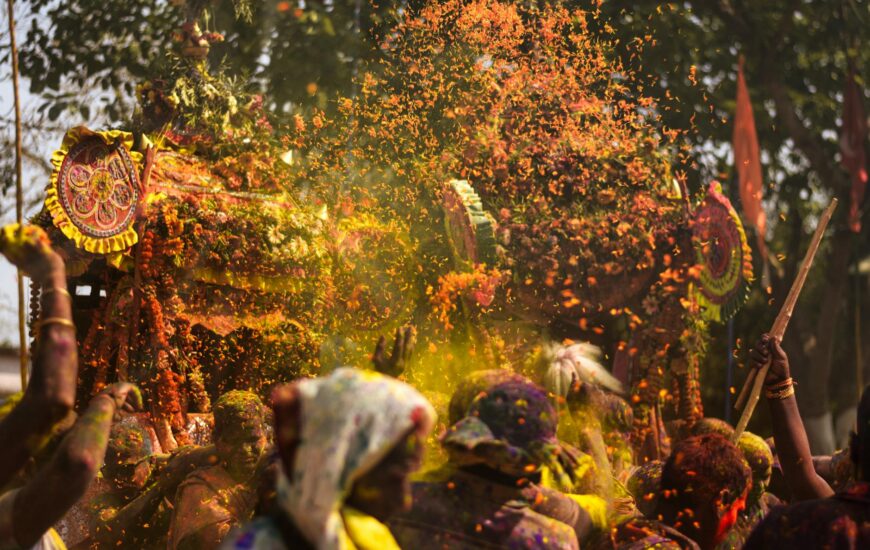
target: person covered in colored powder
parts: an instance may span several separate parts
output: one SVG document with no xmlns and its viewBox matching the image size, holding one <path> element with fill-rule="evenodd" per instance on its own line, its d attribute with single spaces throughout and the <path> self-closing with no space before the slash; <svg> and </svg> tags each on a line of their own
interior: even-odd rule
<svg viewBox="0 0 870 550">
<path fill-rule="evenodd" d="M 850 445 L 851 460 L 855 467 L 855 482 L 837 493 L 814 471 L 806 433 L 800 418 L 789 369 L 788 358 L 778 342 L 764 335 L 752 351 L 751 359 L 753 368 L 758 368 L 770 361 L 771 365 L 765 380 L 766 394 L 770 408 L 775 439 L 783 470 L 796 501 L 788 506 L 775 509 L 756 527 L 743 548 L 752 550 L 758 548 L 807 548 L 846 549 L 870 547 L 870 386 L 864 389 L 857 411 L 857 430 L 852 434 Z"/>
<path fill-rule="evenodd" d="M 57 526 L 66 543 L 73 548 L 91 548 L 94 544 L 92 539 L 114 529 L 110 528 L 107 521 L 121 508 L 141 491 L 151 474 L 152 445 L 146 430 L 138 423 L 136 417 L 127 417 L 112 425 L 100 478 L 90 486 L 87 493 L 64 517 Z M 136 527 L 141 528 L 140 523 L 152 524 L 144 518 L 137 518 Z M 166 524 L 164 531 L 169 528 Z"/>
<path fill-rule="evenodd" d="M 523 377 L 506 374 L 502 381 L 489 386 L 472 400 L 463 417 L 452 425 L 440 440 L 450 458 L 448 473 L 443 480 L 414 483 L 412 509 L 391 519 L 390 526 L 402 548 L 578 548 L 578 536 L 583 537 L 593 529 L 590 518 L 576 503 L 555 491 L 545 489 L 538 484 L 542 468 L 546 465 L 555 472 L 565 472 L 564 467 L 558 463 L 561 446 L 556 438 L 557 414 L 544 391 Z"/>
<path fill-rule="evenodd" d="M 281 460 L 274 513 L 254 521 L 224 543 L 223 549 L 321 549 L 395 550 L 399 547 L 384 523 L 395 513 L 410 504 L 410 474 L 420 466 L 425 438 L 434 425 L 435 413 L 428 401 L 413 388 L 397 380 L 380 374 L 344 367 L 325 377 L 300 381 L 277 389 L 274 398 L 276 441 Z"/>
<path fill-rule="evenodd" d="M 719 434 L 707 434 L 687 438 L 677 443 L 664 465 L 654 511 L 651 518 L 632 518 L 613 528 L 609 548 L 640 550 L 646 548 L 711 550 L 723 541 L 737 521 L 738 514 L 743 510 L 751 479 L 751 473 L 739 449 Z"/>
<path fill-rule="evenodd" d="M 629 476 L 626 482 L 627 490 L 633 499 L 637 511 L 645 517 L 654 518 L 658 501 L 661 478 L 664 464 L 661 460 L 651 460 L 642 465 L 635 467 Z"/>
<path fill-rule="evenodd" d="M 66 547 L 51 528 L 83 495 L 98 473 L 103 460 L 113 419 L 120 410 L 131 411 L 142 406 L 141 395 L 135 386 L 126 383 L 112 384 L 92 399 L 87 408 L 65 436 L 47 464 L 20 488 L 8 491 L 0 497 L 0 548 L 31 548 L 58 549 Z"/>
<path fill-rule="evenodd" d="M 180 485 L 176 496 L 169 537 L 169 549 L 215 549 L 232 529 L 241 525 L 253 515 L 257 494 L 256 472 L 267 447 L 267 435 L 262 401 L 254 394 L 247 391 L 234 390 L 226 393 L 219 398 L 214 407 L 214 436 L 217 464 L 194 471 Z"/>
<path fill-rule="evenodd" d="M 767 491 L 772 475 L 774 460 L 772 451 L 763 438 L 749 432 L 743 432 L 736 443 L 750 467 L 752 474 L 752 485 L 746 500 L 746 508 L 739 514 L 737 523 L 728 536 L 719 546 L 722 550 L 734 548 L 741 548 L 750 534 L 759 522 L 775 507 L 781 505 L 781 501 L 775 496 Z"/>
<path fill-rule="evenodd" d="M 0 230 L 0 252 L 40 287 L 40 317 L 37 327 L 30 380 L 22 398 L 0 422 L 0 486 L 7 487 L 10 482 L 53 434 L 55 426 L 72 415 L 75 398 L 78 365 L 72 313 L 72 297 L 67 289 L 64 260 L 51 248 L 47 235 L 38 227 L 13 224 Z M 141 394 L 132 384 L 112 384 L 95 396 L 73 426 L 65 435 L 47 463 L 21 486 L 0 494 L 0 548 L 29 548 L 58 549 L 66 547 L 51 527 L 83 496 L 97 474 L 104 458 L 110 428 L 117 413 L 122 410 L 131 411 L 141 406 Z"/>
<path fill-rule="evenodd" d="M 170 454 L 154 454 L 151 438 L 146 428 L 136 419 L 131 417 L 115 424 L 112 429 L 102 473 L 105 482 L 94 497 L 78 506 L 85 509 L 90 521 L 88 540 L 76 547 L 90 547 L 95 543 L 102 547 L 166 548 L 171 519 L 172 505 L 179 484 L 193 471 L 216 463 L 218 459 L 213 445 L 202 447 L 182 447 Z"/>
</svg>

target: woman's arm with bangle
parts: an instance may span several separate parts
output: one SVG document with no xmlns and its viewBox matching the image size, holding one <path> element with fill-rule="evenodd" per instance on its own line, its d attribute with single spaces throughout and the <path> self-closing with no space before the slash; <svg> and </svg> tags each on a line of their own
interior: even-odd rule
<svg viewBox="0 0 870 550">
<path fill-rule="evenodd" d="M 26 275 L 36 281 L 43 290 L 41 305 L 41 323 L 36 329 L 37 339 L 33 351 L 32 370 L 28 386 L 20 402 L 0 424 L 0 487 L 8 482 L 25 463 L 56 423 L 66 417 L 74 409 L 77 375 L 77 348 L 72 313 L 71 297 L 66 287 L 65 265 L 63 259 L 51 249 L 47 236 L 41 229 L 31 226 L 6 226 L 0 233 L 0 251 Z"/>
</svg>

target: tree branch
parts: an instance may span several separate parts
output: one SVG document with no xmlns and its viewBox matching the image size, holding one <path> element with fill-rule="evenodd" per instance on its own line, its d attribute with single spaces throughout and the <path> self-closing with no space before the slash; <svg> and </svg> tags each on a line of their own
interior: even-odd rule
<svg viewBox="0 0 870 550">
<path fill-rule="evenodd" d="M 765 44 L 762 60 L 762 66 L 769 68 L 763 72 L 762 82 L 765 89 L 774 101 L 776 116 L 794 142 L 796 147 L 807 159 L 813 171 L 818 174 L 824 186 L 839 196 L 844 190 L 845 179 L 826 151 L 822 140 L 805 126 L 777 71 L 770 69 L 778 66 L 778 56 L 781 52 L 781 37 L 793 26 L 794 12 L 799 3 L 793 0 L 783 13 L 777 25 L 773 44 Z M 757 38 L 758 34 L 751 23 L 738 12 L 729 0 L 720 0 L 709 4 L 713 11 L 726 22 L 741 36 L 741 40 L 745 43 Z"/>
<path fill-rule="evenodd" d="M 784 126 L 795 145 L 808 160 L 813 171 L 817 173 L 825 186 L 837 194 L 841 189 L 843 179 L 842 175 L 826 152 L 820 137 L 812 133 L 804 124 L 798 115 L 797 110 L 782 82 L 773 71 L 765 71 L 763 79 L 764 85 L 774 102 L 776 113 L 776 117 Z M 774 61 L 765 65 L 769 67 L 774 66 Z"/>
</svg>

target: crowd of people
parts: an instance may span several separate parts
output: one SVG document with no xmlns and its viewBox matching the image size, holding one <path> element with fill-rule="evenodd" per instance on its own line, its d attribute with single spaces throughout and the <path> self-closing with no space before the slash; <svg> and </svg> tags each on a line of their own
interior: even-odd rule
<svg viewBox="0 0 870 550">
<path fill-rule="evenodd" d="M 436 436 L 443 459 L 438 467 L 420 471 L 437 413 L 421 392 L 391 376 L 407 360 L 409 332 L 400 332 L 392 357 L 385 354 L 382 341 L 374 355 L 374 370 L 346 366 L 320 377 L 275 388 L 269 408 L 253 392 L 234 390 L 221 395 L 213 407 L 212 444 L 155 454 L 148 430 L 131 413 L 142 405 L 139 390 L 126 382 L 110 385 L 80 411 L 75 411 L 77 372 L 75 329 L 63 261 L 39 229 L 10 225 L 0 235 L 0 251 L 43 288 L 30 381 L 23 395 L 0 408 L 0 548 L 64 548 L 64 542 L 53 528 L 80 516 L 86 527 L 71 548 L 268 549 L 405 549 L 740 548 L 870 548 L 870 391 L 864 391 L 849 451 L 830 458 L 812 457 L 795 398 L 788 360 L 778 341 L 762 335 L 750 354 L 753 368 L 771 363 L 764 385 L 774 433 L 769 441 L 748 432 L 737 437 L 729 424 L 709 418 L 673 430 L 670 456 L 640 464 L 630 443 L 631 407 L 605 385 L 575 381 L 567 395 L 556 398 L 536 381 L 507 370 L 478 370 L 459 382 L 447 408 L 447 430 Z M 92 490 L 99 474 L 100 491 Z"/>
</svg>

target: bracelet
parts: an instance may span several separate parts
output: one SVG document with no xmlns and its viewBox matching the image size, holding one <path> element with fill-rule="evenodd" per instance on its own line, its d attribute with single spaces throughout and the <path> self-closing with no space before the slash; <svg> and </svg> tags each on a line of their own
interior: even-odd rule
<svg viewBox="0 0 870 550">
<path fill-rule="evenodd" d="M 777 390 L 766 390 L 765 395 L 767 399 L 774 400 L 783 400 L 794 395 L 795 391 L 793 385 L 789 385 L 784 388 Z"/>
<path fill-rule="evenodd" d="M 789 377 L 782 381 L 767 385 L 765 385 L 765 389 L 771 391 L 785 388 L 789 386 L 797 385 L 793 378 Z"/>
<path fill-rule="evenodd" d="M 38 323 L 40 329 L 47 325 L 51 324 L 55 324 L 72 328 L 74 331 L 76 328 L 75 324 L 71 320 L 61 317 L 49 317 L 47 318 L 41 319 Z"/>
<path fill-rule="evenodd" d="M 59 294 L 64 295 L 72 301 L 72 296 L 68 290 L 64 288 L 58 287 L 52 287 L 40 290 L 43 297 L 51 293 L 55 293 Z"/>
</svg>

